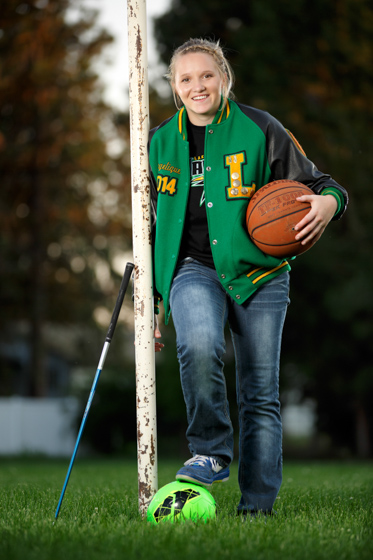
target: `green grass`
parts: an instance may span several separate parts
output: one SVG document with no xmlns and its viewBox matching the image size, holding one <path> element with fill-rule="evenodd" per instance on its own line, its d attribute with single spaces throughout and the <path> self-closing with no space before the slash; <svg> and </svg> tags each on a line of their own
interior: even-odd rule
<svg viewBox="0 0 373 560">
<path fill-rule="evenodd" d="M 283 485 L 276 505 L 277 517 L 266 519 L 260 518 L 244 523 L 234 515 L 239 496 L 236 467 L 232 469 L 232 476 L 228 483 L 217 485 L 212 492 L 218 504 L 219 512 L 217 519 L 206 524 L 151 525 L 141 519 L 137 504 L 137 478 L 136 463 L 117 460 L 86 460 L 77 457 L 57 523 L 53 525 L 55 511 L 69 462 L 32 459 L 1 460 L 0 473 L 0 558 L 4 560 L 115 560 L 140 559 L 179 560 L 230 559 L 234 558 L 260 560 L 296 559 L 361 560 L 373 558 L 372 525 L 373 472 L 372 463 L 285 463 Z M 168 461 L 159 463 L 159 487 L 171 481 L 180 463 Z"/>
</svg>

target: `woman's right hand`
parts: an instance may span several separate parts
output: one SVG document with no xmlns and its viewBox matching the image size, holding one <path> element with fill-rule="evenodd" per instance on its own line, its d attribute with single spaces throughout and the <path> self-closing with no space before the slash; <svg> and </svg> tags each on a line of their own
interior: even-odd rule
<svg viewBox="0 0 373 560">
<path fill-rule="evenodd" d="M 155 322 L 154 335 L 155 339 L 157 339 L 161 338 L 162 335 L 161 334 L 158 323 L 158 317 L 159 316 L 155 315 L 154 322 Z M 155 343 L 155 352 L 159 352 L 164 348 L 164 344 L 156 340 Z"/>
</svg>

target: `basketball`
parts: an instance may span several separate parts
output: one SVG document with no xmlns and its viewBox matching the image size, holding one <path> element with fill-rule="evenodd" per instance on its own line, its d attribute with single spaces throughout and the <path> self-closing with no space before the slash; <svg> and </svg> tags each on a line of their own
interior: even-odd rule
<svg viewBox="0 0 373 560">
<path fill-rule="evenodd" d="M 263 186 L 255 193 L 249 203 L 246 214 L 246 224 L 249 235 L 254 244 L 266 254 L 280 258 L 289 258 L 305 252 L 314 244 L 313 239 L 305 245 L 295 239 L 297 232 L 293 229 L 311 209 L 311 205 L 307 202 L 301 202 L 296 200 L 299 196 L 316 194 L 310 188 L 299 182 L 287 179 L 274 181 Z"/>
</svg>

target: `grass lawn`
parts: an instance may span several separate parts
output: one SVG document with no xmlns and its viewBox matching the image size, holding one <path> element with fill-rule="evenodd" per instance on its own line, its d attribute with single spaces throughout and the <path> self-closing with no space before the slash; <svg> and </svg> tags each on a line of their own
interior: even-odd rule
<svg viewBox="0 0 373 560">
<path fill-rule="evenodd" d="M 129 559 L 190 560 L 248 558 L 255 560 L 302 559 L 346 559 L 373 559 L 372 525 L 373 475 L 372 463 L 285 463 L 283 485 L 276 505 L 277 517 L 266 519 L 260 518 L 244 523 L 234 515 L 239 496 L 237 481 L 237 470 L 234 466 L 229 482 L 215 486 L 212 491 L 219 508 L 217 519 L 206 524 L 151 525 L 141 519 L 137 504 L 137 473 L 135 461 L 78 459 L 75 463 L 57 523 L 53 525 L 55 511 L 68 466 L 68 461 L 51 461 L 44 459 L 0 459 L 0 559 L 5 560 L 64 560 Z M 159 487 L 173 480 L 179 462 L 161 461 L 159 465 Z"/>
</svg>

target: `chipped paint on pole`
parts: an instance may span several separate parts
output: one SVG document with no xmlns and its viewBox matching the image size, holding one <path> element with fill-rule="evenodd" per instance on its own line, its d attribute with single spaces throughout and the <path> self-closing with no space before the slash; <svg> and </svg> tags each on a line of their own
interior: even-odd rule
<svg viewBox="0 0 373 560">
<path fill-rule="evenodd" d="M 137 409 L 137 445 L 139 508 L 142 515 L 145 516 L 149 502 L 157 490 L 156 396 L 152 282 L 151 237 L 150 185 L 147 150 L 149 127 L 149 112 L 147 43 L 146 0 L 127 0 L 128 34 L 131 147 L 132 213 L 133 246 L 135 270 L 134 310 L 135 314 L 136 389 Z"/>
</svg>

